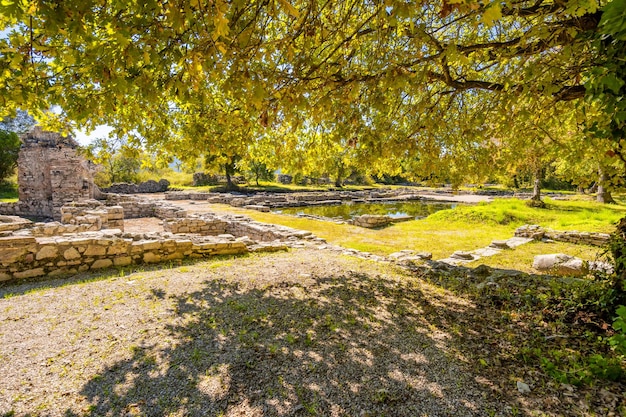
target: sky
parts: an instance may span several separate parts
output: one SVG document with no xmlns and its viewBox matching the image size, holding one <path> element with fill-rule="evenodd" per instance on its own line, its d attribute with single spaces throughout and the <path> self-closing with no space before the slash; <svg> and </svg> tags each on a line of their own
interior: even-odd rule
<svg viewBox="0 0 626 417">
<path fill-rule="evenodd" d="M 75 132 L 75 138 L 79 143 L 81 145 L 86 146 L 90 144 L 94 140 L 98 138 L 106 138 L 113 128 L 109 126 L 105 125 L 99 125 L 97 128 L 88 135 L 87 135 L 85 131 L 80 130 Z"/>
</svg>

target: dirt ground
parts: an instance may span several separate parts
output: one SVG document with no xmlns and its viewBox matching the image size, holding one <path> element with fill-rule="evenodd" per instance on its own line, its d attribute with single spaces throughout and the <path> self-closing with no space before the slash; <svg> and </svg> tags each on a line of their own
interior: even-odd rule
<svg viewBox="0 0 626 417">
<path fill-rule="evenodd" d="M 626 401 L 623 384 L 582 387 L 564 386 L 547 378 L 535 364 L 524 364 L 507 354 L 530 331 L 521 320 L 504 320 L 500 311 L 431 285 L 410 271 L 385 263 L 370 261 L 317 249 L 297 249 L 287 252 L 119 270 L 0 287 L 0 416 L 451 416 L 617 416 Z M 125 230 L 141 232 L 163 230 L 158 219 L 126 219 Z M 175 201 L 190 212 L 210 211 L 210 205 L 203 202 Z M 530 392 L 520 389 L 519 382 L 527 385 Z"/>
</svg>

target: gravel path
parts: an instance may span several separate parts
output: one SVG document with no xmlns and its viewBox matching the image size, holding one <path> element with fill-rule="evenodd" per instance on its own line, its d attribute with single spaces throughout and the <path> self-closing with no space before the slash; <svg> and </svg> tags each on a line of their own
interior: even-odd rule
<svg viewBox="0 0 626 417">
<path fill-rule="evenodd" d="M 478 416 L 509 415 L 512 406 L 495 400 L 492 382 L 469 371 L 458 348 L 458 325 L 475 307 L 468 302 L 408 276 L 393 267 L 320 251 L 298 250 L 293 252 L 214 261 L 64 285 L 62 281 L 2 287 L 0 295 L 14 294 L 0 301 L 0 412 L 6 415 L 85 416 L 145 415 L 150 416 Z"/>
</svg>

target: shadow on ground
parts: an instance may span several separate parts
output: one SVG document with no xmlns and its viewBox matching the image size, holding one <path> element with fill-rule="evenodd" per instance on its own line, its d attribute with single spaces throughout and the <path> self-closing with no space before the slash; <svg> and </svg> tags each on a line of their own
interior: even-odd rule
<svg viewBox="0 0 626 417">
<path fill-rule="evenodd" d="M 202 290 L 176 297 L 155 291 L 148 297 L 173 301 L 176 307 L 176 318 L 170 322 L 166 336 L 159 345 L 137 345 L 131 358 L 113 364 L 86 383 L 81 392 L 91 405 L 86 415 L 97 416 L 107 415 L 264 416 L 294 415 L 347 416 L 470 416 L 503 415 L 504 404 L 497 404 L 490 391 L 464 372 L 449 345 L 454 322 L 463 322 L 466 311 L 471 308 L 442 293 L 435 296 L 425 294 L 417 283 L 355 273 L 336 277 L 321 277 L 301 283 L 278 283 L 259 288 L 242 289 L 237 283 L 220 280 L 206 282 Z"/>
</svg>

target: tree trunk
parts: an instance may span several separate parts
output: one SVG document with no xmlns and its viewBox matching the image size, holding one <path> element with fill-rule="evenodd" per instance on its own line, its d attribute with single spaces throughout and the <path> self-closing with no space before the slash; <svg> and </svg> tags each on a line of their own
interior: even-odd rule
<svg viewBox="0 0 626 417">
<path fill-rule="evenodd" d="M 607 179 L 604 170 L 600 167 L 598 170 L 599 177 L 598 181 L 597 194 L 596 200 L 600 203 L 611 204 L 616 204 L 609 190 L 605 187 L 605 183 Z"/>
<path fill-rule="evenodd" d="M 540 184 L 541 180 L 535 176 L 533 189 L 533 193 L 531 199 L 532 200 L 537 201 L 541 201 L 541 197 Z"/>
<path fill-rule="evenodd" d="M 335 182 L 335 187 L 341 188 L 342 186 L 343 188 L 343 182 L 344 168 L 342 163 L 339 164 L 337 171 L 337 176 Z"/>
<path fill-rule="evenodd" d="M 226 190 L 231 191 L 236 191 L 240 189 L 237 185 L 233 183 L 232 179 L 232 175 L 233 175 L 235 171 L 233 162 L 229 162 L 224 164 L 225 174 L 227 182 L 226 189 Z"/>
<path fill-rule="evenodd" d="M 527 204 L 532 207 L 543 208 L 545 207 L 545 203 L 541 199 L 541 191 L 540 187 L 541 179 L 541 169 L 537 169 L 534 174 L 534 178 L 533 193 L 530 199 Z"/>
</svg>

